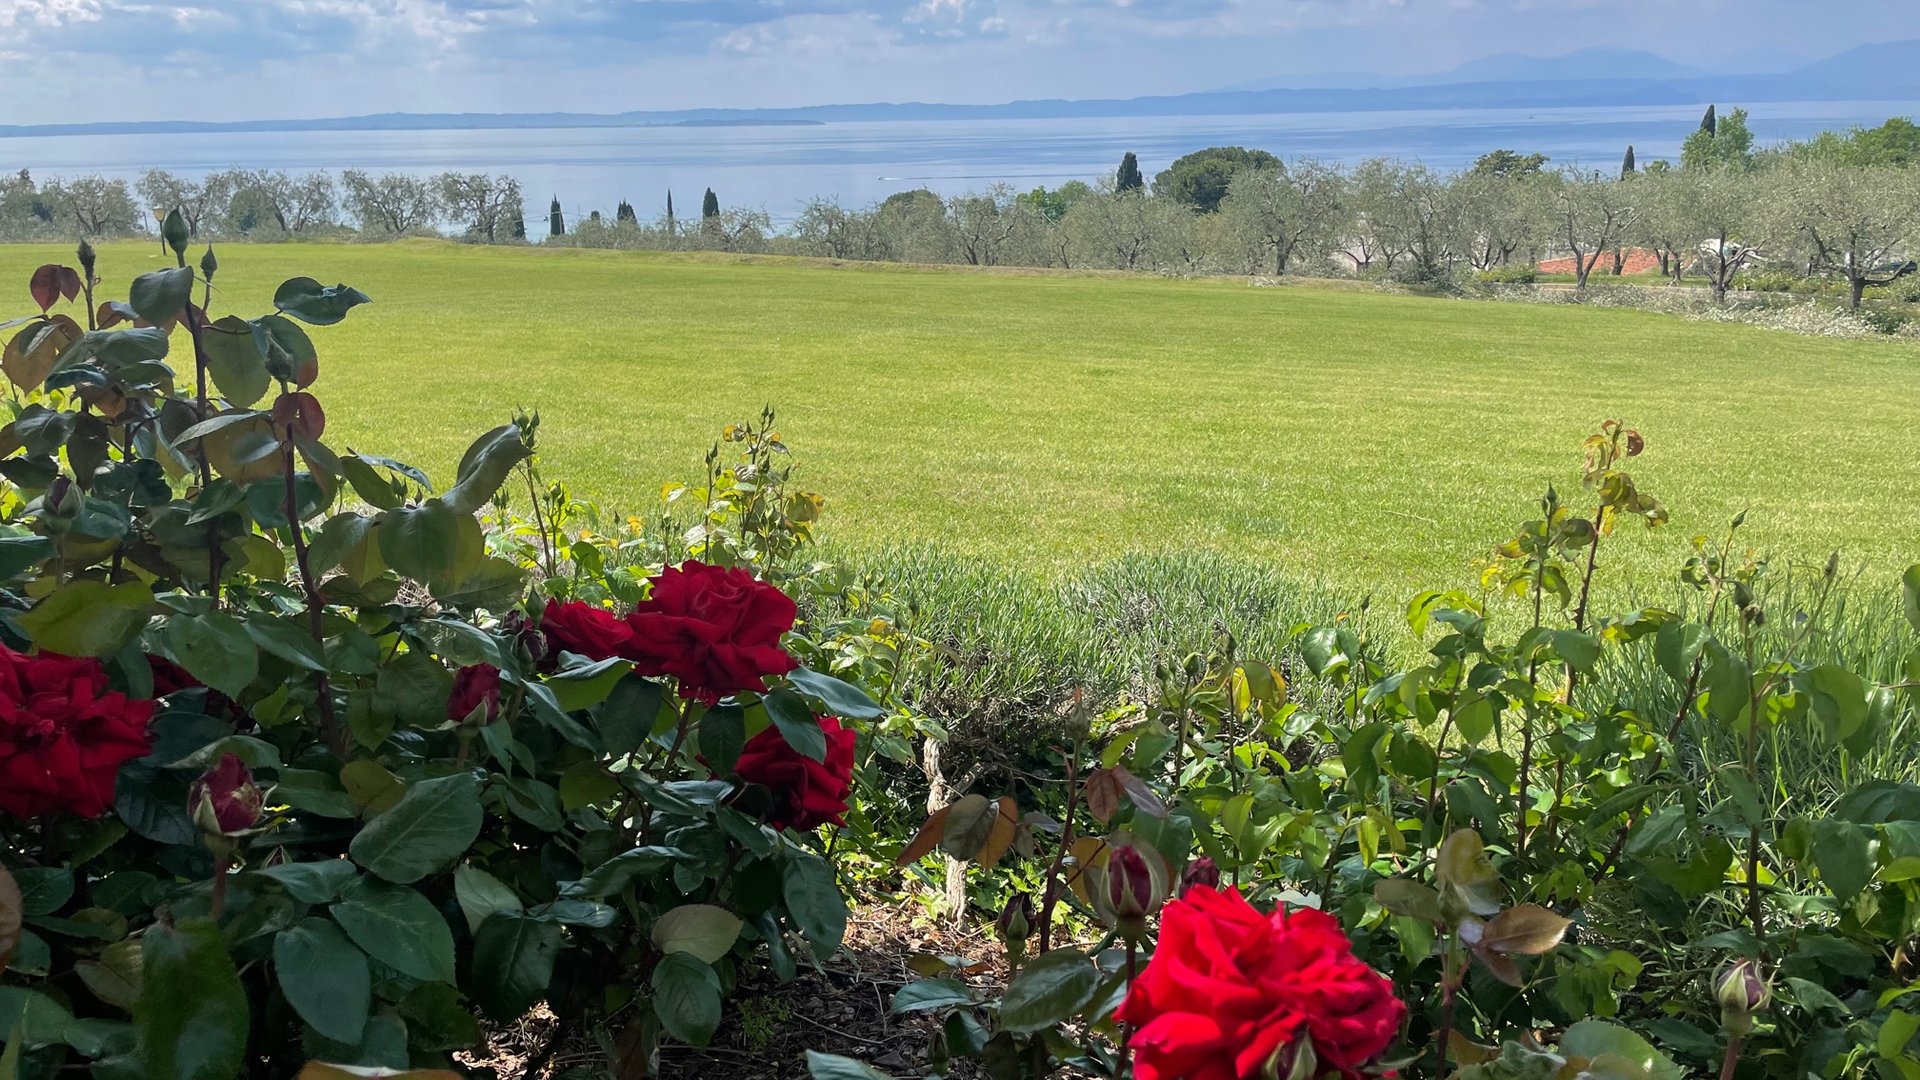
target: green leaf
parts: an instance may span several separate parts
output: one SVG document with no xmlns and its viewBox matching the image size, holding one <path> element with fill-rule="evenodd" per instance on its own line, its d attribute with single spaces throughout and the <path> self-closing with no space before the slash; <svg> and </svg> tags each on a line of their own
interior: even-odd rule
<svg viewBox="0 0 1920 1080">
<path fill-rule="evenodd" d="M 154 598 L 148 585 L 134 581 L 112 586 L 92 579 L 78 579 L 58 588 L 27 612 L 14 617 L 15 626 L 34 643 L 51 651 L 75 657 L 111 657 L 131 642 L 147 624 Z"/>
<path fill-rule="evenodd" d="M 447 866 L 462 855 L 478 836 L 485 816 L 480 802 L 481 784 L 473 773 L 465 772 L 413 784 L 397 804 L 370 821 L 352 840 L 349 850 L 354 860 L 373 874 L 398 884 L 411 884 Z"/>
<path fill-rule="evenodd" d="M 743 921 L 723 908 L 708 904 L 689 904 L 674 908 L 661 915 L 654 923 L 651 934 L 652 941 L 664 954 L 688 953 L 709 964 L 716 963 L 730 952 L 744 925 Z"/>
<path fill-rule="evenodd" d="M 217 926 L 211 920 L 195 919 L 155 925 L 144 934 L 142 969 L 143 991 L 133 1014 L 141 1062 L 148 1077 L 163 1077 L 169 1080 L 232 1080 L 243 1073 L 252 1007 Z"/>
<path fill-rule="evenodd" d="M 827 741 L 818 719 L 810 706 L 799 694 L 781 688 L 770 693 L 762 700 L 767 713 L 790 747 L 797 753 L 815 762 L 825 762 L 827 750 Z"/>
<path fill-rule="evenodd" d="M 1829 818 L 1814 822 L 1814 860 L 1822 878 L 1837 897 L 1843 901 L 1850 900 L 1870 883 L 1873 873 L 1868 831 L 1848 821 Z"/>
<path fill-rule="evenodd" d="M 999 1021 L 1001 1029 L 1018 1034 L 1032 1033 L 1061 1023 L 1075 1016 L 1097 994 L 1101 974 L 1085 954 L 1073 949 L 1060 948 L 1041 955 L 1022 968 L 1008 986 L 1000 1006 Z"/>
<path fill-rule="evenodd" d="M 491 916 L 502 913 L 519 914 L 525 909 L 521 899 L 511 888 L 492 875 L 469 864 L 463 863 L 454 869 L 454 882 L 456 899 L 468 923 L 470 932 L 477 932 L 480 926 Z"/>
<path fill-rule="evenodd" d="M 302 625 L 292 617 L 265 612 L 254 612 L 249 615 L 244 624 L 247 635 L 259 648 L 274 656 L 310 671 L 327 672 L 329 668 L 324 652 L 307 627 Z"/>
<path fill-rule="evenodd" d="M 807 1050 L 806 1061 L 811 1080 L 894 1080 L 891 1076 L 854 1059 Z"/>
<path fill-rule="evenodd" d="M 364 952 L 402 974 L 423 981 L 454 983 L 455 961 L 452 932 L 436 907 L 424 895 L 407 886 L 391 885 L 372 878 L 360 878 L 345 890 L 341 900 L 330 908 L 335 920 Z"/>
<path fill-rule="evenodd" d="M 189 267 L 175 267 L 148 272 L 135 277 L 129 288 L 129 305 L 143 319 L 152 323 L 163 323 L 178 316 L 188 303 L 195 280 L 195 271 Z"/>
<path fill-rule="evenodd" d="M 71 1013 L 55 1000 L 36 991 L 12 985 L 0 987 L 0 1031 L 13 1033 L 8 1042 L 17 1041 L 29 1049 L 64 1042 L 74 1022 Z"/>
<path fill-rule="evenodd" d="M 743 750 L 745 739 L 743 710 L 736 706 L 721 706 L 709 710 L 702 715 L 696 725 L 694 736 L 699 753 L 719 776 L 731 775 Z"/>
<path fill-rule="evenodd" d="M 672 862 L 690 858 L 687 852 L 672 847 L 646 846 L 632 849 L 604 862 L 576 881 L 565 883 L 560 890 L 561 897 L 576 899 L 599 899 L 619 893 L 638 877 L 656 873 Z"/>
<path fill-rule="evenodd" d="M 252 407 L 267 393 L 271 382 L 262 345 L 251 324 L 235 316 L 227 316 L 206 327 L 202 334 L 202 346 L 207 356 L 207 370 L 221 396 L 234 406 L 244 408 Z"/>
<path fill-rule="evenodd" d="M 38 566 L 54 556 L 56 548 L 51 539 L 38 536 L 0 537 L 0 581 L 10 580 Z"/>
<path fill-rule="evenodd" d="M 631 672 L 633 665 L 631 661 L 615 657 L 562 669 L 547 677 L 546 684 L 552 691 L 560 709 L 567 713 L 594 708 L 604 702 L 621 679 Z"/>
<path fill-rule="evenodd" d="M 1792 998 L 1803 1008 L 1809 1011 L 1830 1013 L 1842 1016 L 1851 1016 L 1852 1012 L 1838 997 L 1821 985 L 1801 978 L 1790 977 L 1785 981 L 1792 993 Z"/>
<path fill-rule="evenodd" d="M 246 628 L 238 619 L 224 612 L 214 611 L 195 616 L 174 615 L 167 620 L 164 637 L 168 652 L 190 674 L 204 684 L 231 697 L 238 697 L 258 674 L 259 652 Z"/>
<path fill-rule="evenodd" d="M 861 689 L 837 678 L 802 667 L 796 669 L 787 676 L 788 681 L 801 692 L 822 702 L 826 708 L 826 712 L 844 719 L 878 719 L 886 716 L 887 712 Z"/>
<path fill-rule="evenodd" d="M 1908 621 L 1916 632 L 1920 632 L 1920 564 L 1914 564 L 1906 569 L 1902 576 L 1902 604 L 1904 613 Z"/>
<path fill-rule="evenodd" d="M 831 866 L 824 859 L 809 853 L 795 853 L 786 860 L 782 873 L 783 897 L 790 917 L 803 936 L 814 946 L 817 955 L 824 957 L 835 951 L 844 937 L 848 919 L 848 911 Z"/>
<path fill-rule="evenodd" d="M 1600 1020 L 1584 1020 L 1567 1029 L 1558 1046 L 1558 1053 L 1566 1058 L 1591 1058 L 1590 1073 L 1615 1080 L 1685 1080 L 1686 1072 L 1641 1037 L 1624 1028 Z"/>
<path fill-rule="evenodd" d="M 1556 630 L 1551 639 L 1555 653 L 1577 672 L 1584 674 L 1590 673 L 1599 660 L 1602 646 L 1599 638 L 1575 630 Z"/>
<path fill-rule="evenodd" d="M 372 302 L 367 295 L 346 285 L 324 286 L 310 277 L 295 277 L 284 282 L 276 291 L 273 302 L 276 310 L 313 325 L 332 325 L 341 322 L 352 307 Z"/>
<path fill-rule="evenodd" d="M 472 960 L 474 997 L 488 1015 L 502 1023 L 518 1019 L 545 997 L 564 938 L 560 926 L 508 911 L 489 916 L 474 935 Z"/>
<path fill-rule="evenodd" d="M 75 891 L 75 879 L 72 871 L 61 867 L 27 867 L 11 871 L 20 893 L 21 914 L 30 919 L 51 915 L 63 908 L 71 899 Z"/>
<path fill-rule="evenodd" d="M 364 1035 L 372 999 L 370 968 L 366 956 L 334 923 L 312 916 L 275 935 L 273 950 L 274 973 L 283 994 L 301 1018 L 323 1036 L 340 1043 L 357 1044 Z"/>
<path fill-rule="evenodd" d="M 434 499 L 415 507 L 390 510 L 384 514 L 378 530 L 378 544 L 381 555 L 392 569 L 404 576 L 431 585 L 456 584 L 485 560 L 484 538 L 476 519 Z"/>
<path fill-rule="evenodd" d="M 359 872 L 352 862 L 337 857 L 317 861 L 284 863 L 255 872 L 276 882 L 291 896 L 302 903 L 315 904 L 328 904 L 336 900 L 351 883 L 358 879 Z"/>
<path fill-rule="evenodd" d="M 948 979 L 923 979 L 907 985 L 895 994 L 890 1011 L 894 1015 L 969 1005 L 973 1002 L 971 994 L 964 984 Z"/>
<path fill-rule="evenodd" d="M 1692 665 L 1699 656 L 1706 642 L 1706 631 L 1701 625 L 1693 623 L 1670 622 L 1660 626 L 1655 639 L 1655 658 L 1662 671 L 1677 683 L 1683 684 L 1690 678 Z"/>
<path fill-rule="evenodd" d="M 458 466 L 456 483 L 440 499 L 457 511 L 468 514 L 476 512 L 494 496 L 516 465 L 533 455 L 517 425 L 509 424 L 485 433 L 469 447 Z"/>
<path fill-rule="evenodd" d="M 720 1022 L 722 1001 L 719 979 L 711 966 L 688 953 L 666 955 L 654 969 L 651 982 L 655 1015 L 668 1034 L 692 1046 L 705 1046 Z"/>
</svg>

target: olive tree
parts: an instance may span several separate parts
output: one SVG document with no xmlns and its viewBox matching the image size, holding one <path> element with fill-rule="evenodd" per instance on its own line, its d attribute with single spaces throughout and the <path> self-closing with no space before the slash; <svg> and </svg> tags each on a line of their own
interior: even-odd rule
<svg viewBox="0 0 1920 1080">
<path fill-rule="evenodd" d="M 1249 271 L 1270 266 L 1274 275 L 1283 275 L 1300 261 L 1324 258 L 1346 233 L 1345 188 L 1339 172 L 1317 162 L 1302 160 L 1289 167 L 1282 164 L 1242 171 L 1233 178 L 1219 211 L 1248 250 Z"/>
<path fill-rule="evenodd" d="M 1920 228 L 1920 189 L 1911 170 L 1884 166 L 1858 167 L 1819 162 L 1793 162 L 1778 166 L 1767 180 L 1768 190 L 1758 196 L 1777 213 L 1778 228 L 1804 251 L 1810 269 L 1848 282 L 1851 308 L 1859 309 L 1866 287 L 1891 283 L 1904 272 L 1911 256 L 1911 245 Z"/>
<path fill-rule="evenodd" d="M 1637 191 L 1637 182 L 1630 182 L 1588 171 L 1567 169 L 1555 177 L 1549 190 L 1548 203 L 1553 240 L 1571 256 L 1575 267 L 1576 289 L 1585 290 L 1591 273 L 1601 258 L 1630 234 L 1636 220 L 1633 198 Z"/>
<path fill-rule="evenodd" d="M 140 196 L 157 217 L 177 208 L 187 226 L 189 238 L 199 238 L 203 232 L 217 231 L 220 225 L 218 216 L 232 197 L 231 174 L 214 173 L 197 182 L 157 168 L 148 170 L 138 182 L 137 187 Z"/>
<path fill-rule="evenodd" d="M 1675 171 L 1662 176 L 1641 178 L 1647 189 L 1640 193 L 1641 213 L 1654 224 L 1641 226 L 1640 234 L 1660 233 L 1660 246 L 1672 253 L 1677 261 L 1691 255 L 1708 279 L 1715 301 L 1722 304 L 1737 274 L 1758 260 L 1769 239 L 1767 217 L 1762 211 L 1760 186 L 1748 175 L 1727 169 L 1702 168 Z"/>
<path fill-rule="evenodd" d="M 1542 209 L 1543 185 L 1537 170 L 1530 172 L 1473 170 L 1456 177 L 1451 184 L 1461 254 L 1476 271 L 1510 264 L 1516 255 L 1533 253 L 1539 246 L 1544 232 Z"/>
<path fill-rule="evenodd" d="M 493 176 L 482 173 L 465 174 L 449 172 L 435 177 L 433 181 L 434 194 L 449 217 L 465 224 L 469 236 L 490 244 L 498 242 L 503 234 L 509 232 L 511 223 L 524 216 L 524 198 L 520 184 L 514 178 L 503 175 Z"/>
<path fill-rule="evenodd" d="M 431 227 L 441 214 L 440 200 L 431 186 L 418 178 L 405 174 L 388 173 L 374 176 L 360 170 L 345 170 L 341 176 L 347 208 L 358 221 L 363 231 L 402 234 L 418 229 Z"/>
</svg>

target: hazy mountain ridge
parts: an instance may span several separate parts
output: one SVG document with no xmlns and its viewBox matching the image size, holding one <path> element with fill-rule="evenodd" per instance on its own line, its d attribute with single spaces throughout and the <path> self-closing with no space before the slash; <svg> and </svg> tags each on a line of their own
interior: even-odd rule
<svg viewBox="0 0 1920 1080">
<path fill-rule="evenodd" d="M 1920 40 L 1862 46 L 1786 73 L 1745 75 L 1490 79 L 1362 88 L 1290 88 L 1244 89 L 1117 99 L 1042 99 L 981 106 L 914 102 L 849 104 L 757 109 L 724 108 L 591 113 L 395 113 L 338 118 L 226 122 L 114 122 L 89 124 L 0 126 L 0 137 L 129 133 L 250 132 L 628 127 L 682 124 L 787 124 L 815 122 L 1078 118 L 1497 108 L 1648 106 L 1718 103 L 1745 105 L 1775 101 L 1920 100 Z M 1464 65 L 1455 72 L 1484 72 L 1489 64 L 1510 64 L 1523 75 L 1562 66 L 1573 72 L 1612 62 L 1626 65 L 1620 70 L 1687 70 L 1649 52 L 1601 49 L 1552 58 L 1490 58 Z"/>
</svg>

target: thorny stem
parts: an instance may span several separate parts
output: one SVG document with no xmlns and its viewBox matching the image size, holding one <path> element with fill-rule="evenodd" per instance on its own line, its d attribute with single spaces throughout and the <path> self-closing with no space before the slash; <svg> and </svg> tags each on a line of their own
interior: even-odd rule
<svg viewBox="0 0 1920 1080">
<path fill-rule="evenodd" d="M 324 652 L 324 602 L 310 565 L 308 549 L 298 508 L 295 451 L 290 430 L 283 450 L 285 470 L 285 511 L 307 608 L 310 632 L 317 646 Z M 347 760 L 349 749 L 335 710 L 330 680 L 327 671 L 317 671 L 314 675 L 323 736 L 337 759 Z"/>
<path fill-rule="evenodd" d="M 205 349 L 200 319 L 190 301 L 184 310 L 184 319 L 194 348 L 197 382 L 196 423 L 206 420 L 210 415 L 208 389 L 208 357 Z M 208 591 L 217 606 L 220 601 L 223 557 L 217 519 L 207 522 L 208 534 L 209 578 Z M 201 493 L 206 493 L 212 481 L 211 468 L 203 440 L 195 440 L 194 453 L 198 468 Z M 184 256 L 179 260 L 184 267 Z"/>
<path fill-rule="evenodd" d="M 1519 767 L 1515 799 L 1516 857 L 1524 857 L 1528 838 L 1526 815 L 1528 810 L 1530 778 L 1535 738 L 1533 709 L 1536 703 L 1530 701 L 1528 707 L 1522 714 L 1523 731 L 1521 760 Z M 1543 555 L 1534 575 L 1532 627 L 1537 628 L 1541 625 L 1543 597 L 1542 571 L 1545 565 Z M 1538 659 L 1529 664 L 1528 683 L 1530 688 L 1537 686 Z"/>
<path fill-rule="evenodd" d="M 1719 1074 L 1720 1080 L 1732 1080 L 1739 1058 L 1742 1047 L 1742 1040 L 1740 1036 L 1730 1036 Z"/>
<path fill-rule="evenodd" d="M 213 878 L 211 882 L 210 916 L 216 924 L 223 917 L 226 903 L 230 873 L 232 866 L 232 855 L 222 854 L 216 858 Z"/>
<path fill-rule="evenodd" d="M 1131 1039 L 1135 1031 L 1130 1023 L 1122 1026 L 1120 1053 L 1121 1057 L 1118 1073 L 1120 1080 L 1132 1075 L 1132 1056 Z M 1129 936 L 1126 945 L 1126 985 L 1130 993 L 1137 974 L 1137 942 Z"/>
<path fill-rule="evenodd" d="M 546 575 L 549 579 L 557 576 L 556 562 L 547 525 L 544 518 L 531 464 L 523 466 L 527 482 L 536 525 L 540 538 L 543 559 Z"/>
<path fill-rule="evenodd" d="M 1445 1076 L 1449 1057 L 1451 1036 L 1454 1026 L 1457 990 L 1456 962 L 1455 958 L 1456 946 L 1454 941 L 1450 939 L 1443 960 L 1442 1000 L 1440 1022 L 1436 1028 L 1435 1039 L 1436 1076 Z"/>
</svg>

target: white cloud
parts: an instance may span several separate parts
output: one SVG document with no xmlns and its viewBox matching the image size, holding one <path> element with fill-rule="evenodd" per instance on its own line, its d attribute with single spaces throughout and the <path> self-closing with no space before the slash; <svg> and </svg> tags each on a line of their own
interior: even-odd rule
<svg viewBox="0 0 1920 1080">
<path fill-rule="evenodd" d="M 76 23 L 98 22 L 104 17 L 102 0 L 0 0 L 0 28 L 54 28 Z"/>
</svg>

